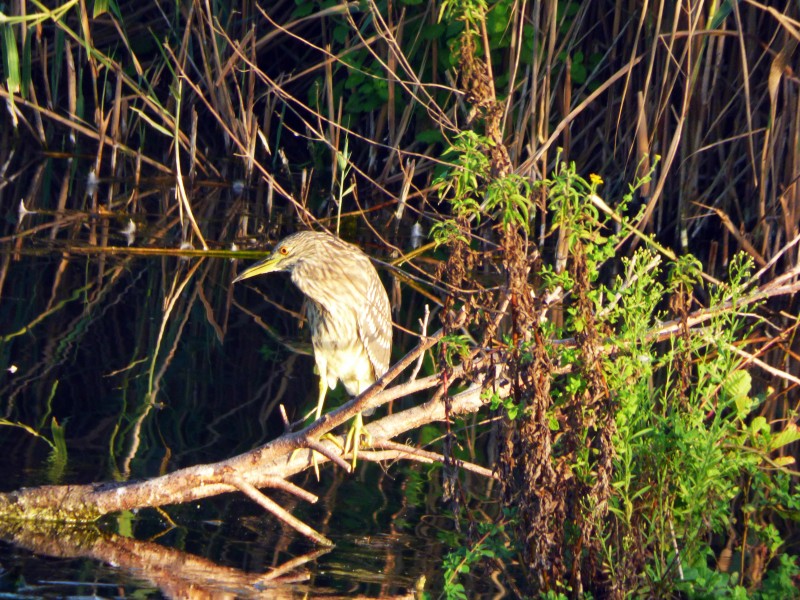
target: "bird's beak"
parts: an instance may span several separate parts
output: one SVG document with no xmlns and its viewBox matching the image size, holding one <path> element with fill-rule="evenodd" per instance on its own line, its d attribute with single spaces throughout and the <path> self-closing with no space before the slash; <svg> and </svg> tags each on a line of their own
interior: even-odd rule
<svg viewBox="0 0 800 600">
<path fill-rule="evenodd" d="M 249 267 L 239 274 L 233 281 L 233 283 L 258 275 L 278 271 L 280 270 L 281 256 L 270 256 L 265 259 Z"/>
</svg>

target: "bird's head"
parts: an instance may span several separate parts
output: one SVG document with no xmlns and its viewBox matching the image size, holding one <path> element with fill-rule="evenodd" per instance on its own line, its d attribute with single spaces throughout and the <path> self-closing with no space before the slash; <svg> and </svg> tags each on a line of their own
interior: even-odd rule
<svg viewBox="0 0 800 600">
<path fill-rule="evenodd" d="M 249 267 L 239 274 L 233 281 L 233 283 L 259 275 L 276 272 L 291 272 L 297 264 L 306 259 L 313 250 L 313 246 L 317 243 L 316 236 L 321 235 L 310 232 L 301 232 L 288 237 L 279 242 L 267 258 Z"/>
</svg>

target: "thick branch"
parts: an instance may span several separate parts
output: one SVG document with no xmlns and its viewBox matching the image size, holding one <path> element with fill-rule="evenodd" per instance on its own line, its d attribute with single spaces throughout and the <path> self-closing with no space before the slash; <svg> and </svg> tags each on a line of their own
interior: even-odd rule
<svg viewBox="0 0 800 600">
<path fill-rule="evenodd" d="M 255 488 L 276 487 L 276 479 L 284 480 L 310 466 L 309 452 L 297 452 L 312 425 L 304 431 L 286 434 L 271 442 L 250 452 L 216 463 L 185 468 L 167 475 L 138 482 L 58 486 L 46 486 L 24 489 L 0 495 L 0 518 L 70 521 L 90 521 L 110 512 L 188 502 L 251 486 Z M 428 402 L 367 424 L 366 430 L 378 446 L 423 424 L 444 419 L 444 405 L 440 402 Z M 453 414 L 475 413 L 481 406 L 480 387 L 474 386 L 453 398 Z M 337 443 L 342 445 L 345 440 L 341 437 L 335 441 L 328 439 L 318 441 L 333 453 L 338 453 Z M 382 392 L 374 398 L 376 403 L 382 402 Z M 320 464 L 328 460 L 320 457 Z"/>
</svg>

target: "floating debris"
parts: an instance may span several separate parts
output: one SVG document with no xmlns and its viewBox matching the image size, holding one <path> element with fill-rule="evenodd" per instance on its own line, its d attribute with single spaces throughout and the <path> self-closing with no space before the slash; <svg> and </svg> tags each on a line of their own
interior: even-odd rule
<svg viewBox="0 0 800 600">
<path fill-rule="evenodd" d="M 87 178 L 86 192 L 87 196 L 93 196 L 97 193 L 98 185 L 99 181 L 96 174 L 94 170 L 91 170 Z"/>
<path fill-rule="evenodd" d="M 18 222 L 21 223 L 25 216 L 31 214 L 36 214 L 35 211 L 31 211 L 26 208 L 24 204 L 24 199 L 21 199 L 19 204 L 18 211 Z"/>
<path fill-rule="evenodd" d="M 241 196 L 245 188 L 245 183 L 241 180 L 235 180 L 232 184 L 232 192 L 235 197 Z"/>
<path fill-rule="evenodd" d="M 420 223 L 416 222 L 411 228 L 410 237 L 410 244 L 412 249 L 416 249 L 420 247 L 422 243 L 424 236 L 424 232 L 422 227 Z"/>
<path fill-rule="evenodd" d="M 182 251 L 192 251 L 196 249 L 191 242 L 187 241 L 183 241 L 178 248 Z M 181 261 L 187 261 L 191 258 L 188 256 L 180 256 L 179 259 Z"/>
<path fill-rule="evenodd" d="M 121 232 L 123 236 L 124 235 L 126 239 L 127 246 L 131 246 L 135 240 L 135 236 L 137 229 L 135 222 L 130 218 L 127 225 Z"/>
</svg>

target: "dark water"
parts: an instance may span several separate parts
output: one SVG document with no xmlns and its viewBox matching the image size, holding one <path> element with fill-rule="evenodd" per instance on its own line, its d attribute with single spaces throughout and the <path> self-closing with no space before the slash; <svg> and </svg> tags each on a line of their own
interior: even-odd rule
<svg viewBox="0 0 800 600">
<path fill-rule="evenodd" d="M 0 491 L 45 484 L 78 484 L 152 477 L 178 468 L 225 459 L 256 447 L 280 435 L 284 426 L 278 408 L 281 404 L 294 421 L 316 403 L 317 381 L 311 356 L 295 353 L 254 324 L 252 317 L 234 307 L 232 300 L 261 317 L 285 340 L 302 344 L 307 334 L 292 315 L 265 301 L 265 297 L 299 311 L 302 298 L 280 275 L 265 288 L 229 288 L 231 261 L 208 260 L 206 275 L 190 274 L 191 261 L 108 256 L 101 268 L 99 260 L 71 256 L 62 261 L 51 253 L 11 263 L 0 305 L 0 418 L 29 429 L 0 425 Z M 426 590 L 441 590 L 443 557 L 451 548 L 442 540 L 454 526 L 440 502 L 440 470 L 418 464 L 398 463 L 389 465 L 361 464 L 353 475 L 326 464 L 319 483 L 310 472 L 293 478 L 293 482 L 321 498 L 315 506 L 281 493 L 267 492 L 269 497 L 337 544 L 333 549 L 320 549 L 242 496 L 231 494 L 184 505 L 107 516 L 90 527 L 67 527 L 4 525 L 0 531 L 0 597 L 298 597 L 407 596 L 422 581 Z M 193 276 L 164 324 L 164 297 L 170 286 L 161 269 L 166 262 L 178 278 Z M 332 407 L 344 399 L 340 389 L 327 400 Z M 62 437 L 64 450 L 55 452 L 45 439 L 56 445 Z"/>
<path fill-rule="evenodd" d="M 236 456 L 276 438 L 285 431 L 280 406 L 294 422 L 315 405 L 318 388 L 305 325 L 301 321 L 302 296 L 283 274 L 232 287 L 235 271 L 248 263 L 221 258 L 181 258 L 167 254 L 136 254 L 140 249 L 178 248 L 186 236 L 174 211 L 174 182 L 140 181 L 142 187 L 114 195 L 106 213 L 96 213 L 84 188 L 91 161 L 51 159 L 4 189 L 3 216 L 0 261 L 0 492 L 47 484 L 77 484 L 142 479 Z M 401 462 L 382 466 L 362 464 L 352 476 L 326 464 L 319 483 L 311 473 L 296 475 L 291 481 L 321 498 L 315 506 L 271 490 L 266 495 L 337 544 L 333 549 L 320 549 L 238 493 L 184 505 L 111 515 L 88 527 L 26 527 L 7 523 L 0 531 L 0 597 L 215 597 L 390 596 L 410 594 L 422 577 L 428 591 L 441 590 L 442 560 L 451 547 L 442 541 L 454 528 L 440 500 L 441 472 L 433 467 Z M 417 331 L 424 304 L 417 295 L 405 292 L 396 298 L 394 360 L 416 344 L 403 330 Z M 227 185 L 194 190 L 193 203 L 199 214 L 236 206 L 240 217 L 255 207 L 254 197 L 233 197 Z M 269 247 L 279 228 L 260 239 L 241 239 L 225 219 L 202 222 L 212 248 Z M 68 211 L 55 210 L 59 189 L 70 189 Z M 330 393 L 325 406 L 335 407 L 345 399 L 342 389 Z M 123 231 L 132 220 L 138 225 L 129 250 Z M 394 411 L 427 399 L 422 395 L 395 403 Z M 293 221 L 275 211 L 272 218 L 290 231 Z M 419 433 L 427 440 L 440 438 L 439 429 Z M 480 495 L 484 482 L 465 477 Z M 418 433 L 398 441 L 420 444 Z M 388 272 L 380 271 L 387 288 L 392 281 Z M 427 360 L 420 375 L 431 372 Z M 18 210 L 21 198 L 28 213 Z"/>
<path fill-rule="evenodd" d="M 334 549 L 319 548 L 241 496 L 232 494 L 184 505 L 107 516 L 91 527 L 38 527 L 31 531 L 11 523 L 0 526 L 0 594 L 16 597 L 141 597 L 255 597 L 350 596 L 354 594 L 381 597 L 410 594 L 421 577 L 430 582 L 440 579 L 441 559 L 448 550 L 440 535 L 452 528 L 447 518 L 426 516 L 426 507 L 433 509 L 437 505 L 438 472 L 423 467 L 399 465 L 386 472 L 376 465 L 362 465 L 353 476 L 325 468 L 320 482 L 302 476 L 295 482 L 321 497 L 315 506 L 279 493 L 267 495 L 336 542 Z M 45 475 L 36 469 L 15 469 L 10 455 L 3 451 L 4 489 L 45 479 Z M 3 450 L 13 436 L 3 435 Z M 69 478 L 80 479 L 78 469 Z"/>
</svg>

